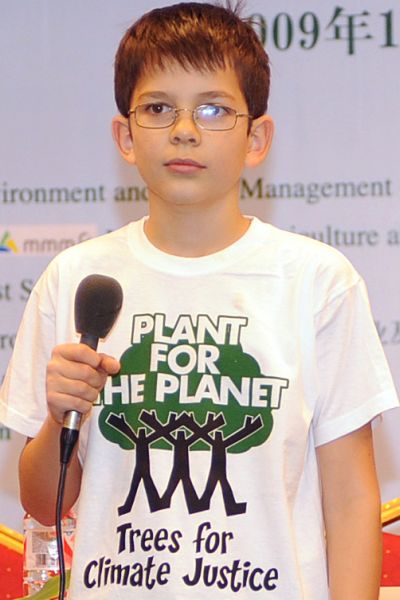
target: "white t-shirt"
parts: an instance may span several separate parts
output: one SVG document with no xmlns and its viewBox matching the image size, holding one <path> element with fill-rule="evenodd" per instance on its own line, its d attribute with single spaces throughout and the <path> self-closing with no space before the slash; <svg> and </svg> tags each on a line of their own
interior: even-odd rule
<svg viewBox="0 0 400 600">
<path fill-rule="evenodd" d="M 151 598 L 170 600 L 203 600 L 207 592 L 219 599 L 268 597 L 281 600 L 328 600 L 323 519 L 315 448 L 359 428 L 385 410 L 397 406 L 396 394 L 370 313 L 364 284 L 347 260 L 334 249 L 304 237 L 279 230 L 254 218 L 246 234 L 229 248 L 207 257 L 185 258 L 168 255 L 151 246 L 144 233 L 142 220 L 63 252 L 52 262 L 31 293 L 1 394 L 0 419 L 10 427 L 30 437 L 36 436 L 46 415 L 45 368 L 54 345 L 78 340 L 74 325 L 74 293 L 82 278 L 94 272 L 115 277 L 123 287 L 124 299 L 122 311 L 108 338 L 99 344 L 99 350 L 121 358 L 121 374 L 109 380 L 80 433 L 80 456 L 83 468 L 71 594 L 72 600 Z"/>
</svg>

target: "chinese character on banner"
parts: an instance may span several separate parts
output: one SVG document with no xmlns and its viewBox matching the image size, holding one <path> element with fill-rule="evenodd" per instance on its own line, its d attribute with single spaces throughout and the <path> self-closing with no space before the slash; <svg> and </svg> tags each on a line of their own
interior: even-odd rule
<svg viewBox="0 0 400 600">
<path fill-rule="evenodd" d="M 352 14 L 346 14 L 343 7 L 337 6 L 335 9 L 333 16 L 326 28 L 327 30 L 331 28 L 333 29 L 333 37 L 326 39 L 346 41 L 348 53 L 352 56 L 355 52 L 355 45 L 357 41 L 364 40 L 369 40 L 374 37 L 367 31 L 368 25 L 366 18 L 370 16 L 370 14 L 367 10 L 360 13 Z"/>
</svg>

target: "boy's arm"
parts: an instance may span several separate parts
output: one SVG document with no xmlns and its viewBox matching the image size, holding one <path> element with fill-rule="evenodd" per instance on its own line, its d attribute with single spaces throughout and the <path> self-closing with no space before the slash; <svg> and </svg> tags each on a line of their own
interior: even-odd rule
<svg viewBox="0 0 400 600">
<path fill-rule="evenodd" d="M 317 450 L 322 487 L 323 505 L 327 542 L 329 587 L 331 600 L 377 600 L 379 595 L 379 586 L 381 574 L 382 544 L 380 513 L 381 502 L 373 454 L 372 427 L 368 424 L 361 428 L 332 442 L 319 446 Z"/>
<path fill-rule="evenodd" d="M 60 457 L 59 442 L 64 414 L 69 410 L 76 410 L 86 416 L 103 386 L 108 375 L 117 373 L 120 367 L 119 362 L 108 356 L 99 354 L 84 344 L 65 344 L 55 348 L 47 369 L 46 385 L 48 416 L 37 436 L 28 442 L 21 454 L 19 468 L 21 502 L 26 511 L 46 526 L 54 523 L 57 491 L 60 466 Z M 64 514 L 72 507 L 79 495 L 82 471 L 75 448 L 68 467 L 63 508 Z"/>
<path fill-rule="evenodd" d="M 44 525 L 53 525 L 55 521 L 57 489 L 60 469 L 59 451 L 59 443 L 61 426 L 49 415 L 35 439 L 29 439 L 21 454 L 19 465 L 20 494 L 21 502 L 25 510 Z M 81 480 L 81 468 L 75 447 L 68 466 L 63 505 L 63 514 L 66 514 L 78 498 Z"/>
</svg>

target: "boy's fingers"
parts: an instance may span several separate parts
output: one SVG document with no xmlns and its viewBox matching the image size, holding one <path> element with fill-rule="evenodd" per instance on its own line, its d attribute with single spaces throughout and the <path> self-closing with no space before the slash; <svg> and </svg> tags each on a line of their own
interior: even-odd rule
<svg viewBox="0 0 400 600">
<path fill-rule="evenodd" d="M 104 383 L 104 371 L 98 367 L 95 368 L 85 363 L 71 361 L 61 357 L 54 356 L 50 361 L 47 367 L 47 381 L 49 386 L 53 385 L 61 390 L 70 382 L 82 383 L 91 387 L 100 388 Z"/>
<path fill-rule="evenodd" d="M 76 410 L 84 415 L 89 412 L 99 393 L 104 386 L 108 375 L 116 374 L 120 369 L 120 363 L 114 358 L 104 354 L 100 354 L 84 344 L 64 344 L 54 348 L 51 359 L 48 364 L 46 382 L 48 407 L 53 417 L 57 422 L 62 423 L 64 414 L 67 410 Z"/>
<path fill-rule="evenodd" d="M 84 344 L 63 344 L 55 347 L 52 354 L 52 358 L 56 359 L 61 358 L 71 362 L 84 363 L 96 369 L 99 365 L 101 361 L 101 357 L 95 350 Z"/>
<path fill-rule="evenodd" d="M 113 357 L 103 354 L 99 354 L 92 349 L 82 344 L 68 344 L 56 347 L 53 351 L 51 359 L 48 364 L 48 377 L 55 377 L 62 376 L 68 379 L 83 381 L 95 387 L 102 387 L 105 382 L 104 375 L 112 375 L 117 373 L 120 369 L 120 362 Z"/>
<path fill-rule="evenodd" d="M 53 376 L 50 373 L 48 379 L 47 393 L 48 399 L 51 400 L 52 396 L 60 394 L 74 397 L 91 402 L 95 401 L 99 392 L 105 384 L 106 374 L 100 374 L 95 371 L 96 379 L 89 382 L 83 379 L 77 378 L 74 379 L 60 375 Z"/>
<path fill-rule="evenodd" d="M 50 412 L 54 420 L 62 425 L 65 415 L 65 413 L 71 410 L 75 410 L 85 416 L 91 409 L 93 403 L 74 396 L 69 396 L 66 394 L 55 394 L 49 405 Z"/>
</svg>

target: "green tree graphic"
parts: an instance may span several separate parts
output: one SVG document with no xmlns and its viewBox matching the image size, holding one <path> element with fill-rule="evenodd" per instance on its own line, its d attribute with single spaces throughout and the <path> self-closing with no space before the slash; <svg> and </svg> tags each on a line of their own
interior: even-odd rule
<svg viewBox="0 0 400 600">
<path fill-rule="evenodd" d="M 110 425 L 108 419 L 111 414 L 123 415 L 124 420 L 137 435 L 143 429 L 150 435 L 152 430 L 140 419 L 141 411 L 152 412 L 161 424 L 168 424 L 171 414 L 178 416 L 184 413 L 189 414 L 200 427 L 205 424 L 210 413 L 223 416 L 223 425 L 218 429 L 222 438 L 227 439 L 247 425 L 252 418 L 261 417 L 262 426 L 243 439 L 238 438 L 238 442 L 226 448 L 229 453 L 242 453 L 255 446 L 263 444 L 270 435 L 273 425 L 272 411 L 270 407 L 250 406 L 242 406 L 235 397 L 229 395 L 227 404 L 217 404 L 205 396 L 200 402 L 179 403 L 179 389 L 175 392 L 167 395 L 165 400 L 161 402 L 156 400 L 157 377 L 159 373 L 176 376 L 171 370 L 166 360 L 158 363 L 156 372 L 150 371 L 152 345 L 154 344 L 154 333 L 149 333 L 142 338 L 141 344 L 134 344 L 125 351 L 121 358 L 121 373 L 112 378 L 112 384 L 117 387 L 124 376 L 132 374 L 145 374 L 143 385 L 143 401 L 130 403 L 118 393 L 114 393 L 112 405 L 104 405 L 104 393 L 100 399 L 103 405 L 99 418 L 99 426 L 105 438 L 119 445 L 122 449 L 131 450 L 136 446 L 134 441 Z M 240 343 L 233 345 L 225 344 L 217 345 L 211 338 L 203 340 L 205 344 L 211 345 L 218 349 L 219 356 L 215 363 L 218 373 L 213 373 L 212 376 L 216 389 L 220 389 L 221 377 L 228 376 L 239 390 L 241 388 L 243 378 L 257 378 L 264 377 L 256 360 L 248 354 L 244 353 Z M 204 374 L 199 372 L 194 368 L 187 376 L 188 397 L 194 395 Z M 173 446 L 167 439 L 159 437 L 152 442 L 151 447 L 161 449 L 172 450 Z M 190 446 L 190 451 L 210 450 L 210 446 L 203 439 L 199 439 Z M 196 343 L 189 346 L 197 353 L 200 345 Z M 184 367 L 185 356 L 183 352 L 180 366 Z M 172 335 L 172 329 L 165 328 L 166 335 Z M 169 350 L 178 346 L 170 345 Z"/>
</svg>

